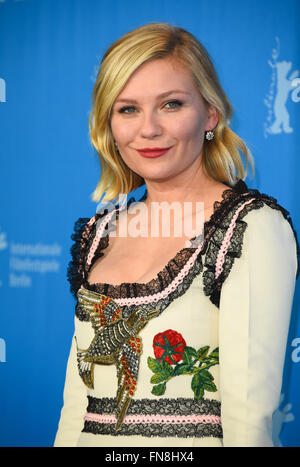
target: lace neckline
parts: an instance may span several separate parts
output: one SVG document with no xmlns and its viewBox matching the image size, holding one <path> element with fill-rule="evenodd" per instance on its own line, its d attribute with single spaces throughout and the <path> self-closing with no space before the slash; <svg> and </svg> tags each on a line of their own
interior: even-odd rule
<svg viewBox="0 0 300 467">
<path fill-rule="evenodd" d="M 160 291 L 168 285 L 184 266 L 194 252 L 196 247 L 190 246 L 184 247 L 178 251 L 156 275 L 156 276 L 149 281 L 145 282 L 123 282 L 119 284 L 113 284 L 101 282 L 89 283 L 87 277 L 91 268 L 99 257 L 103 256 L 103 250 L 109 246 L 109 235 L 101 238 L 97 249 L 95 255 L 85 276 L 84 287 L 90 290 L 109 295 L 114 298 L 118 298 L 126 294 L 130 296 L 139 296 Z M 236 197 L 237 193 L 247 191 L 245 183 L 240 179 L 234 186 L 226 189 L 222 193 L 222 199 L 213 203 L 213 211 L 209 219 L 204 222 L 203 231 L 197 236 L 193 237 L 190 241 L 191 245 L 196 242 L 199 237 L 203 235 L 203 242 L 201 250 L 199 254 L 203 254 L 208 240 L 216 222 L 228 202 L 232 197 Z M 130 204 L 135 201 L 132 197 L 126 204 L 126 209 L 128 209 Z M 119 206 L 116 206 L 117 219 L 120 210 Z M 145 194 L 140 201 L 146 199 Z"/>
</svg>

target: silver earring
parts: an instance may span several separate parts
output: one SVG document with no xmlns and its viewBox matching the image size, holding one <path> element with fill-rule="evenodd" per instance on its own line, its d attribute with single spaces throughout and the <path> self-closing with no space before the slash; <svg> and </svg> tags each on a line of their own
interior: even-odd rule
<svg viewBox="0 0 300 467">
<path fill-rule="evenodd" d="M 206 132 L 205 138 L 208 140 L 212 140 L 214 137 L 214 133 L 213 131 L 210 131 Z"/>
<path fill-rule="evenodd" d="M 118 145 L 116 141 L 114 140 L 115 147 L 118 152 Z"/>
</svg>

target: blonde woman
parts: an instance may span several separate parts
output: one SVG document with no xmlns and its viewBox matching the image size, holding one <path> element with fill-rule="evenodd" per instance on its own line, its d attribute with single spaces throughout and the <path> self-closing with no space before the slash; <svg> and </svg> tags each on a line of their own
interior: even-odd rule
<svg viewBox="0 0 300 467">
<path fill-rule="evenodd" d="M 76 222 L 68 276 L 76 301 L 75 330 L 67 368 L 63 407 L 54 446 L 144 446 L 190 447 L 203 446 L 272 446 L 272 416 L 279 403 L 284 359 L 297 270 L 298 242 L 289 214 L 274 198 L 248 187 L 244 181 L 249 163 L 254 167 L 253 158 L 245 143 L 229 127 L 232 108 L 221 86 L 207 51 L 191 33 L 164 23 L 152 23 L 129 32 L 113 44 L 104 55 L 93 91 L 90 124 L 91 140 L 98 153 L 101 166 L 101 178 L 93 194 L 93 201 L 101 200 L 105 207 L 90 219 L 82 217 Z M 138 201 L 123 196 L 145 184 L 146 192 Z M 196 224 L 195 232 L 184 227 Z M 246 170 L 241 159 L 241 153 L 245 156 Z"/>
</svg>

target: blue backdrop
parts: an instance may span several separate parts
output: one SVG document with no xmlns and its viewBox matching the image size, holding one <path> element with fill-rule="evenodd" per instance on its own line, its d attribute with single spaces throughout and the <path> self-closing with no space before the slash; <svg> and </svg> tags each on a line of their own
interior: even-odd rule
<svg viewBox="0 0 300 467">
<path fill-rule="evenodd" d="M 0 327 L 0 446 L 52 446 L 61 408 L 66 365 L 73 330 L 74 302 L 66 278 L 66 268 L 70 258 L 71 235 L 76 218 L 93 216 L 97 205 L 90 200 L 99 176 L 99 166 L 88 136 L 88 119 L 93 85 L 100 60 L 107 47 L 123 33 L 149 22 L 162 21 L 186 28 L 198 37 L 211 54 L 221 81 L 234 109 L 231 127 L 244 139 L 254 154 L 256 162 L 256 177 L 246 179 L 248 185 L 275 197 L 291 214 L 296 231 L 300 231 L 299 192 L 300 159 L 299 155 L 300 69 L 299 36 L 300 0 L 213 0 L 126 0 L 0 0 L 0 140 L 1 162 L 0 179 L 1 201 L 0 234 L 0 282 L 1 304 Z M 300 379 L 300 324 L 297 317 L 300 305 L 299 282 L 296 288 L 287 352 L 280 409 L 275 415 L 275 445 L 300 446 L 300 401 L 298 394 Z"/>
</svg>

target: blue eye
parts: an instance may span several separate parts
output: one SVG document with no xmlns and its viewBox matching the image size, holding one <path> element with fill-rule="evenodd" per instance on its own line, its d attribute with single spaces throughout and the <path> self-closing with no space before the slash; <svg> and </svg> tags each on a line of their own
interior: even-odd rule
<svg viewBox="0 0 300 467">
<path fill-rule="evenodd" d="M 133 106 L 124 106 L 118 110 L 118 113 L 125 114 L 133 114 L 136 110 L 137 109 Z M 167 108 L 170 110 L 172 110 L 182 106 L 183 105 L 181 101 L 177 100 L 173 100 L 166 103 L 165 106 L 169 106 Z"/>
<path fill-rule="evenodd" d="M 134 113 L 129 111 L 129 112 L 127 111 L 131 109 L 135 110 L 135 107 L 131 106 L 124 106 L 126 107 L 122 107 L 121 110 L 120 108 L 118 112 L 121 113 Z"/>
<path fill-rule="evenodd" d="M 174 100 L 172 101 L 168 101 L 170 102 L 166 103 L 166 107 L 167 105 L 171 105 L 172 106 L 168 108 L 173 109 L 174 109 L 178 107 L 182 106 L 182 102 L 178 100 Z"/>
</svg>

